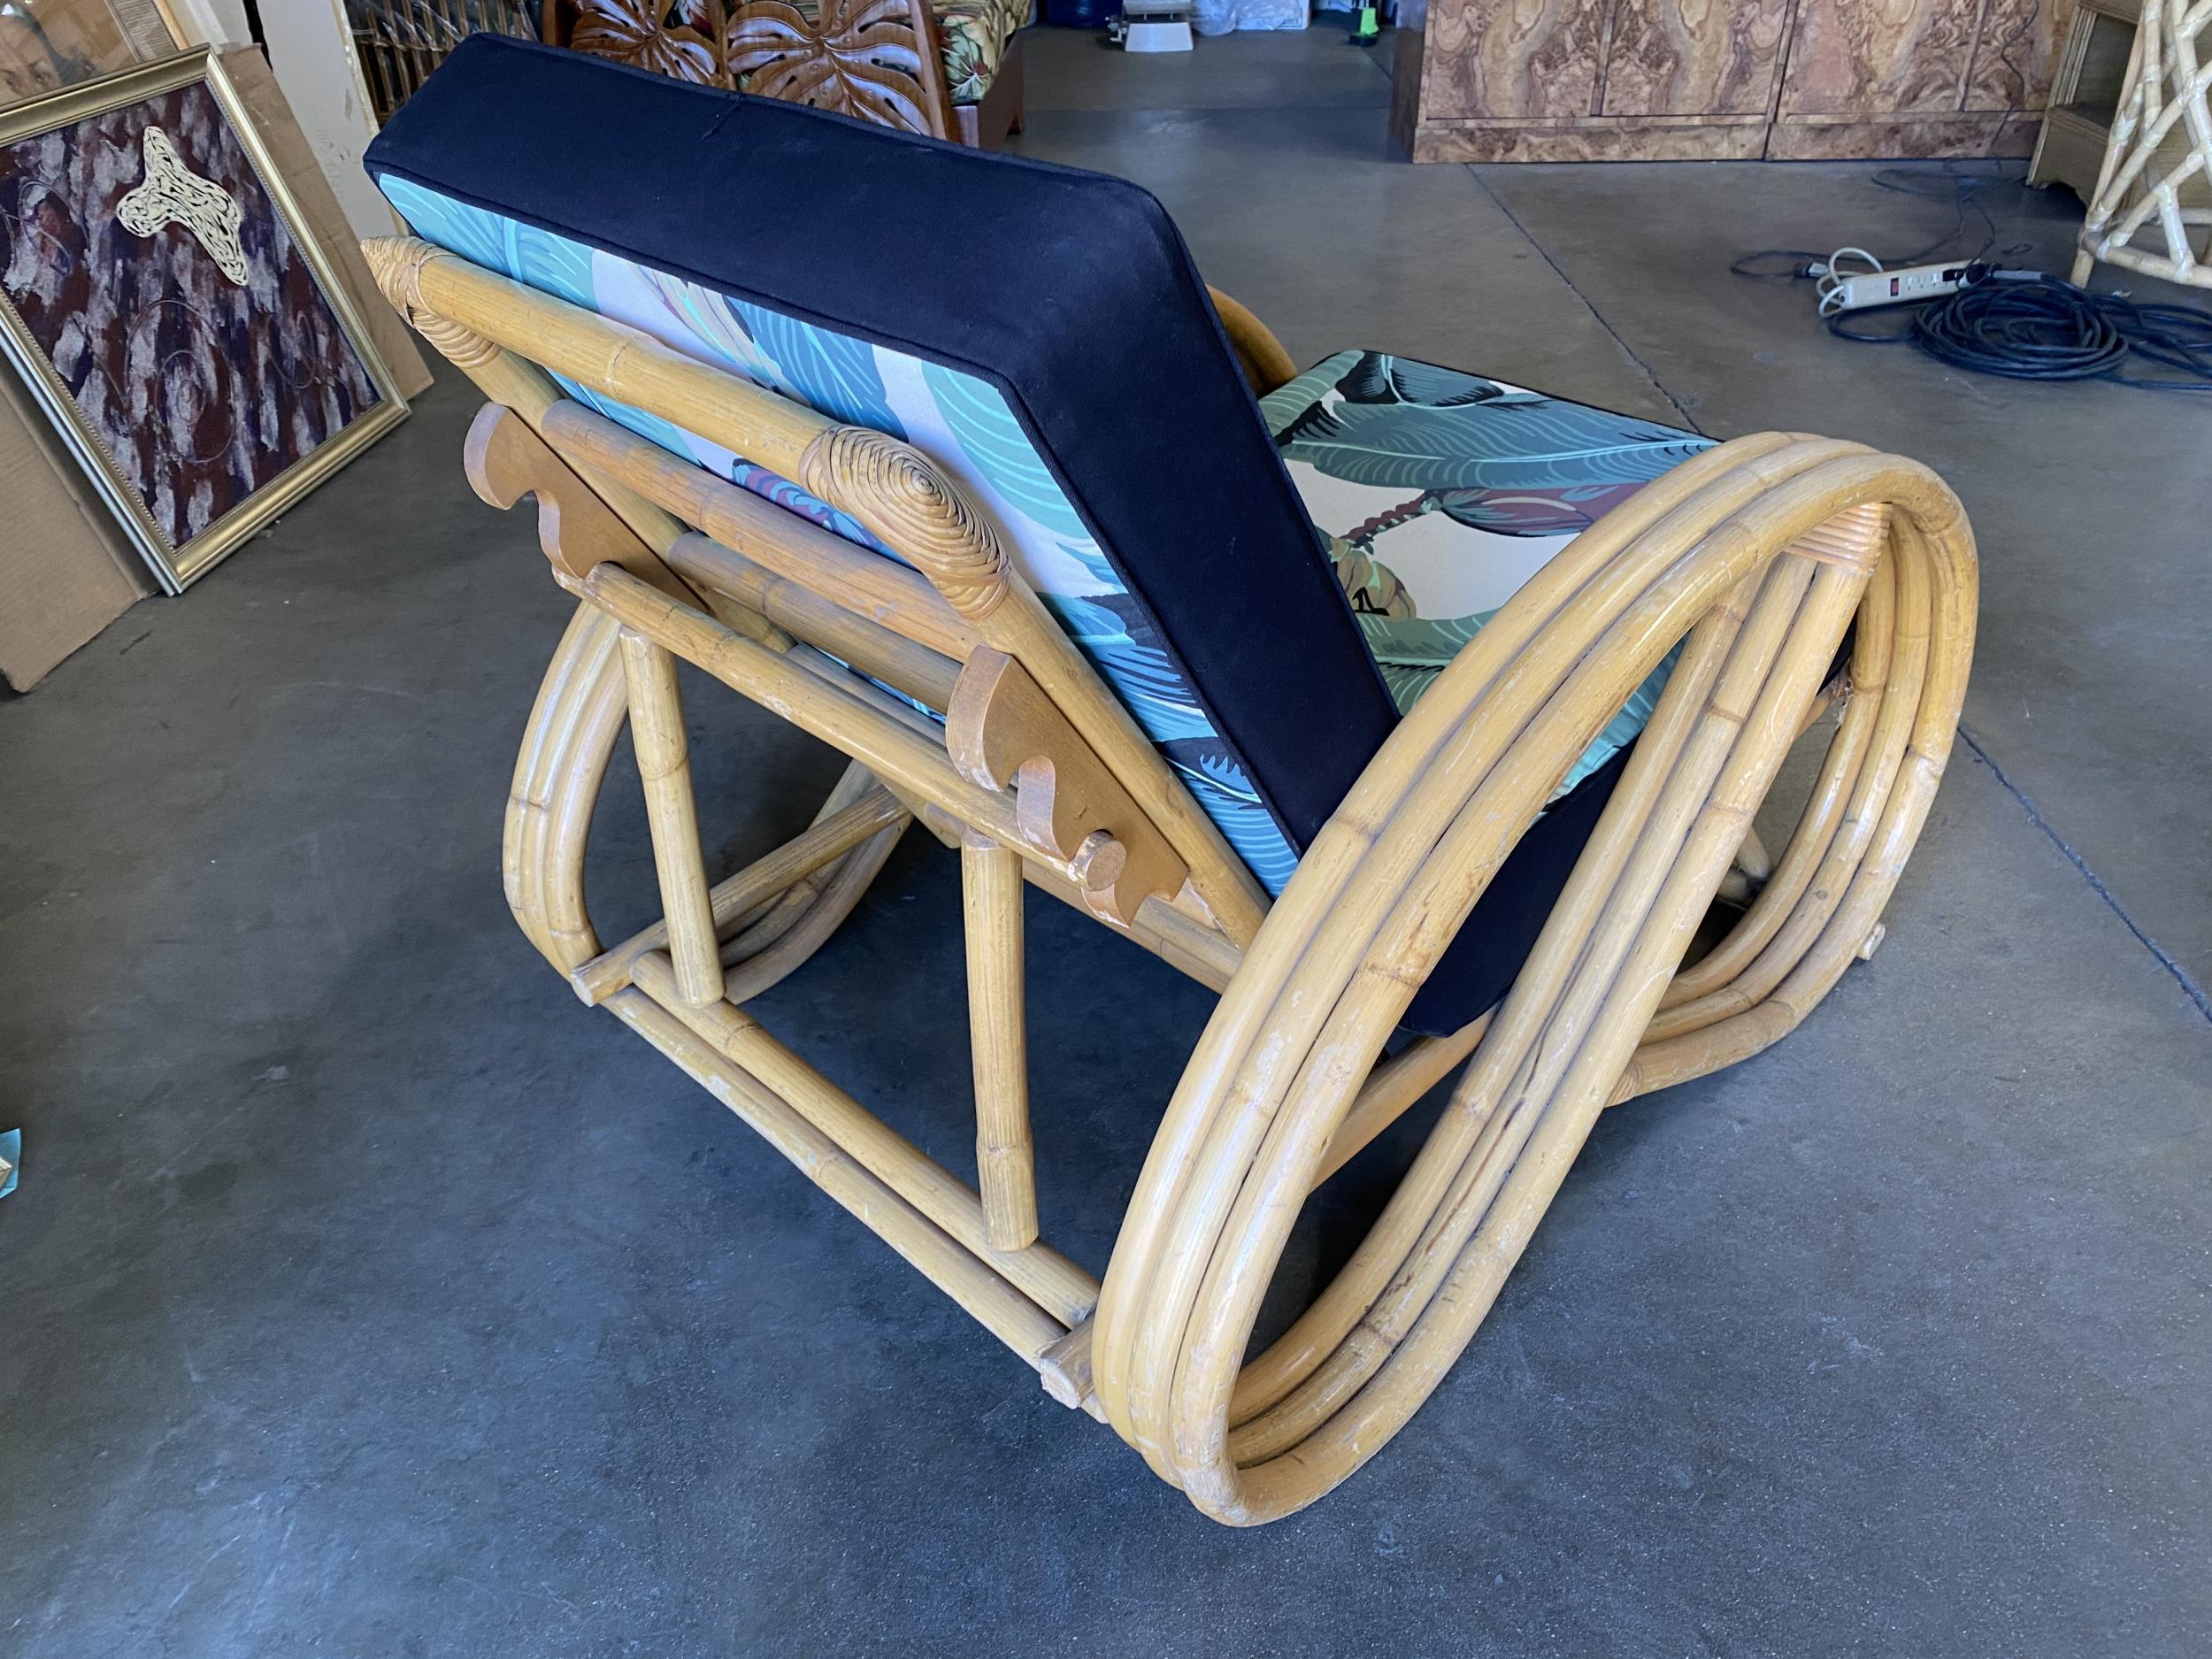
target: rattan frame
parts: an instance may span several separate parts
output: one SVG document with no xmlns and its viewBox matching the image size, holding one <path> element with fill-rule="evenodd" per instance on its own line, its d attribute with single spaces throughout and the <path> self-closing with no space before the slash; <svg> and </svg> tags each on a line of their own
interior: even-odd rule
<svg viewBox="0 0 2212 1659">
<path fill-rule="evenodd" d="M 1482 629 L 1386 742 L 1271 906 L 1166 766 L 1058 630 L 956 488 L 903 442 L 846 426 L 421 242 L 367 244 L 385 292 L 493 400 L 471 442 L 471 477 L 503 505 L 534 489 L 556 578 L 581 597 L 529 719 L 506 824 L 506 893 L 524 932 L 587 1002 L 606 1007 L 745 1119 L 1039 1371 L 1048 1392 L 1105 1421 L 1207 1515 L 1236 1525 L 1273 1520 L 1325 1494 L 1392 1438 L 1465 1348 L 1603 1107 L 1733 1064 L 1784 1036 L 1872 946 L 1949 754 L 1970 657 L 1978 580 L 1971 537 L 1955 497 L 1925 467 L 1852 443 L 1773 433 L 1726 442 L 1677 467 L 1583 533 Z M 1222 995 L 1158 1130 L 1102 1284 L 1040 1240 L 1027 1133 L 1018 877 L 1065 899 Z M 804 960 L 841 923 L 913 818 L 962 852 L 979 1122 L 978 1187 L 936 1164 L 767 1033 L 743 1005 Z M 1586 744 L 1686 634 L 1686 650 L 1541 939 L 1503 1004 L 1456 1035 L 1382 1055 L 1400 1017 L 1488 880 Z M 710 889 L 699 856 L 672 660 L 680 657 L 844 751 L 851 765 L 805 835 Z M 1257 1308 L 1307 1193 L 1464 1061 L 1448 1108 L 1370 1238 L 1286 1337 L 1247 1360 Z M 921 581 L 665 456 L 561 398 L 548 367 L 730 446 L 849 512 L 910 558 Z M 634 728 L 667 918 L 611 947 L 593 931 L 583 895 L 583 840 L 624 720 Z M 1791 744 L 1839 704 L 1809 803 L 1778 858 L 1748 829 Z M 1218 306 L 1256 387 L 1286 377 L 1290 359 L 1249 312 Z M 1726 885 L 1745 897 L 1715 948 L 1681 969 L 1694 932 Z M 945 733 L 841 664 L 955 703 Z M 1847 675 L 1829 671 L 1855 617 Z"/>
</svg>

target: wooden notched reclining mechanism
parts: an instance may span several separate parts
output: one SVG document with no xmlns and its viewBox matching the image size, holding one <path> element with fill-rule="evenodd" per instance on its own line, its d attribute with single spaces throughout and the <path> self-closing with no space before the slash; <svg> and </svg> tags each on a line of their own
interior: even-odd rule
<svg viewBox="0 0 2212 1659">
<path fill-rule="evenodd" d="M 1210 1516 L 1243 1525 L 1286 1515 L 1329 1490 L 1392 1438 L 1471 1338 L 1601 1110 L 1747 1057 L 1788 1033 L 1870 946 L 1948 756 L 1971 649 L 1976 582 L 1971 539 L 1954 496 L 1924 467 L 1850 443 L 1771 433 L 1717 446 L 1636 492 L 1553 558 L 1474 638 L 1392 734 L 1272 903 L 1006 558 L 989 525 L 925 457 L 895 438 L 837 423 L 634 332 L 409 238 L 367 245 L 385 292 L 492 400 L 469 436 L 468 476 L 498 506 L 534 495 L 554 578 L 580 600 L 530 716 L 506 819 L 504 881 L 519 925 L 587 1003 L 605 1007 L 721 1100 L 1040 1372 L 1053 1396 L 1102 1419 Z M 1041 1240 L 1027 1108 L 1021 900 L 1025 882 L 1059 897 L 1222 995 L 1160 1125 L 1102 1281 Z M 942 1168 L 772 1036 L 746 1005 L 819 949 L 915 819 L 960 853 L 977 1107 L 977 1181 Z M 1385 1050 L 1414 994 L 1577 755 L 1678 641 L 1687 643 L 1551 918 L 1505 1001 L 1461 1032 Z M 710 884 L 701 851 L 674 664 L 680 658 L 844 752 L 850 764 L 806 832 L 754 864 Z M 1248 1354 L 1259 1306 L 1305 1194 L 1456 1069 L 1448 1103 L 1375 1229 L 1310 1309 L 1264 1353 Z M 582 849 L 592 809 L 626 720 L 641 775 L 664 916 L 630 940 L 602 941 L 585 906 Z M 887 561 L 651 445 L 563 395 L 549 371 L 667 419 L 804 486 L 902 555 Z M 1789 749 L 1823 712 L 1837 712 L 1802 814 L 1770 854 L 1751 825 Z M 1220 306 L 1240 362 L 1263 388 L 1289 361 L 1248 312 Z M 1709 911 L 1717 941 L 1683 965 Z M 1848 673 L 1829 672 L 1848 633 Z"/>
</svg>

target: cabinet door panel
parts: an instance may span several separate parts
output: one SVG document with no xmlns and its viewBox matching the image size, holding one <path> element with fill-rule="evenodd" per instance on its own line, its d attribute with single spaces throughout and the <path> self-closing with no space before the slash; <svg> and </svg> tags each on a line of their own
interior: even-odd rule
<svg viewBox="0 0 2212 1659">
<path fill-rule="evenodd" d="M 1787 16 L 1787 0 L 1618 0 L 1601 103 L 1606 114 L 1763 114 L 1769 108 Z"/>
<path fill-rule="evenodd" d="M 1432 0 L 1425 27 L 1425 77 L 1422 110 L 1425 117 L 1575 117 L 1594 114 L 1608 0 Z"/>
<path fill-rule="evenodd" d="M 1801 0 L 1781 107 L 1783 114 L 1928 112 L 1956 111 L 1962 105 L 1965 75 L 1976 34 L 1978 0 Z"/>
<path fill-rule="evenodd" d="M 2076 8 L 2073 0 L 1990 0 L 1975 49 L 1963 107 L 1969 111 L 2040 110 L 2047 101 L 2061 42 L 2064 40 Z"/>
</svg>

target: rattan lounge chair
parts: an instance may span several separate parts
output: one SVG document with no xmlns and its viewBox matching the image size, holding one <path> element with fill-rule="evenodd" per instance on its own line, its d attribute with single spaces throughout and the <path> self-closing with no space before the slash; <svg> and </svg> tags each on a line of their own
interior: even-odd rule
<svg viewBox="0 0 2212 1659">
<path fill-rule="evenodd" d="M 385 293 L 488 396 L 465 455 L 478 493 L 503 506 L 532 494 L 552 577 L 580 600 L 528 720 L 506 824 L 504 881 L 520 926 L 587 1003 L 605 1008 L 715 1094 L 1039 1372 L 1048 1392 L 1102 1419 L 1214 1518 L 1263 1523 L 1324 1494 L 1392 1439 L 1471 1340 L 1602 1109 L 1746 1058 L 1787 1033 L 1871 946 L 1950 751 L 1974 632 L 1975 557 L 1957 501 L 1926 468 L 1853 443 L 1775 433 L 1721 442 L 1379 353 L 1348 352 L 1301 375 L 1250 315 L 1206 289 L 1158 204 L 1125 182 L 971 151 L 503 40 L 464 44 L 377 141 L 370 167 L 417 235 L 369 244 Z M 1102 1282 L 1040 1240 L 1025 1088 L 1023 884 L 1057 896 L 1220 995 L 1157 1129 Z M 766 1031 L 746 1005 L 823 945 L 915 820 L 959 854 L 964 902 L 979 1179 L 935 1164 Z M 797 840 L 717 882 L 703 865 L 674 666 L 679 658 L 845 753 L 850 767 Z M 1449 1102 L 1371 1234 L 1287 1335 L 1248 1358 L 1258 1306 L 1307 1194 L 1456 1069 Z M 582 889 L 586 830 L 626 720 L 641 772 L 664 919 L 629 940 L 595 933 Z M 1818 721 L 1830 729 L 1801 818 L 1770 858 L 1750 826 L 1787 750 Z"/>
</svg>

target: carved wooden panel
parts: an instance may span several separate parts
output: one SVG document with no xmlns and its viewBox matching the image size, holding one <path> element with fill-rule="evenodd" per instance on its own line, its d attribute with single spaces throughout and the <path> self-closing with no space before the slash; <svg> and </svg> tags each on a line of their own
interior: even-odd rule
<svg viewBox="0 0 2212 1659">
<path fill-rule="evenodd" d="M 1789 15 L 1788 0 L 1617 0 L 1602 95 L 1602 111 L 1607 115 L 1709 114 L 1763 114 L 1770 105 Z"/>
<path fill-rule="evenodd" d="M 718 39 L 721 19 L 718 0 L 580 0 L 578 15 L 566 43 L 572 49 L 698 84 L 726 85 Z"/>
<path fill-rule="evenodd" d="M 1425 118 L 1485 116 L 1575 117 L 1594 114 L 1609 0 L 1481 0 L 1473 4 L 1440 0 L 1428 12 L 1421 112 Z"/>
<path fill-rule="evenodd" d="M 784 0 L 751 0 L 731 15 L 725 39 L 727 70 L 748 93 L 821 107 L 878 124 L 944 138 L 951 128 L 951 112 L 941 53 L 928 5 L 910 0 L 820 0 L 818 16 L 810 16 Z"/>
<path fill-rule="evenodd" d="M 952 130 L 952 112 L 935 19 L 928 0 L 822 0 L 805 8 L 779 0 L 577 0 L 578 14 L 565 42 L 572 48 L 695 83 L 738 88 L 750 94 L 810 104 L 882 125 L 944 137 Z"/>
<path fill-rule="evenodd" d="M 1977 35 L 1980 0 L 1800 0 L 1781 108 L 1782 113 L 1886 113 L 1956 111 L 1961 106 L 1967 67 Z"/>
</svg>

